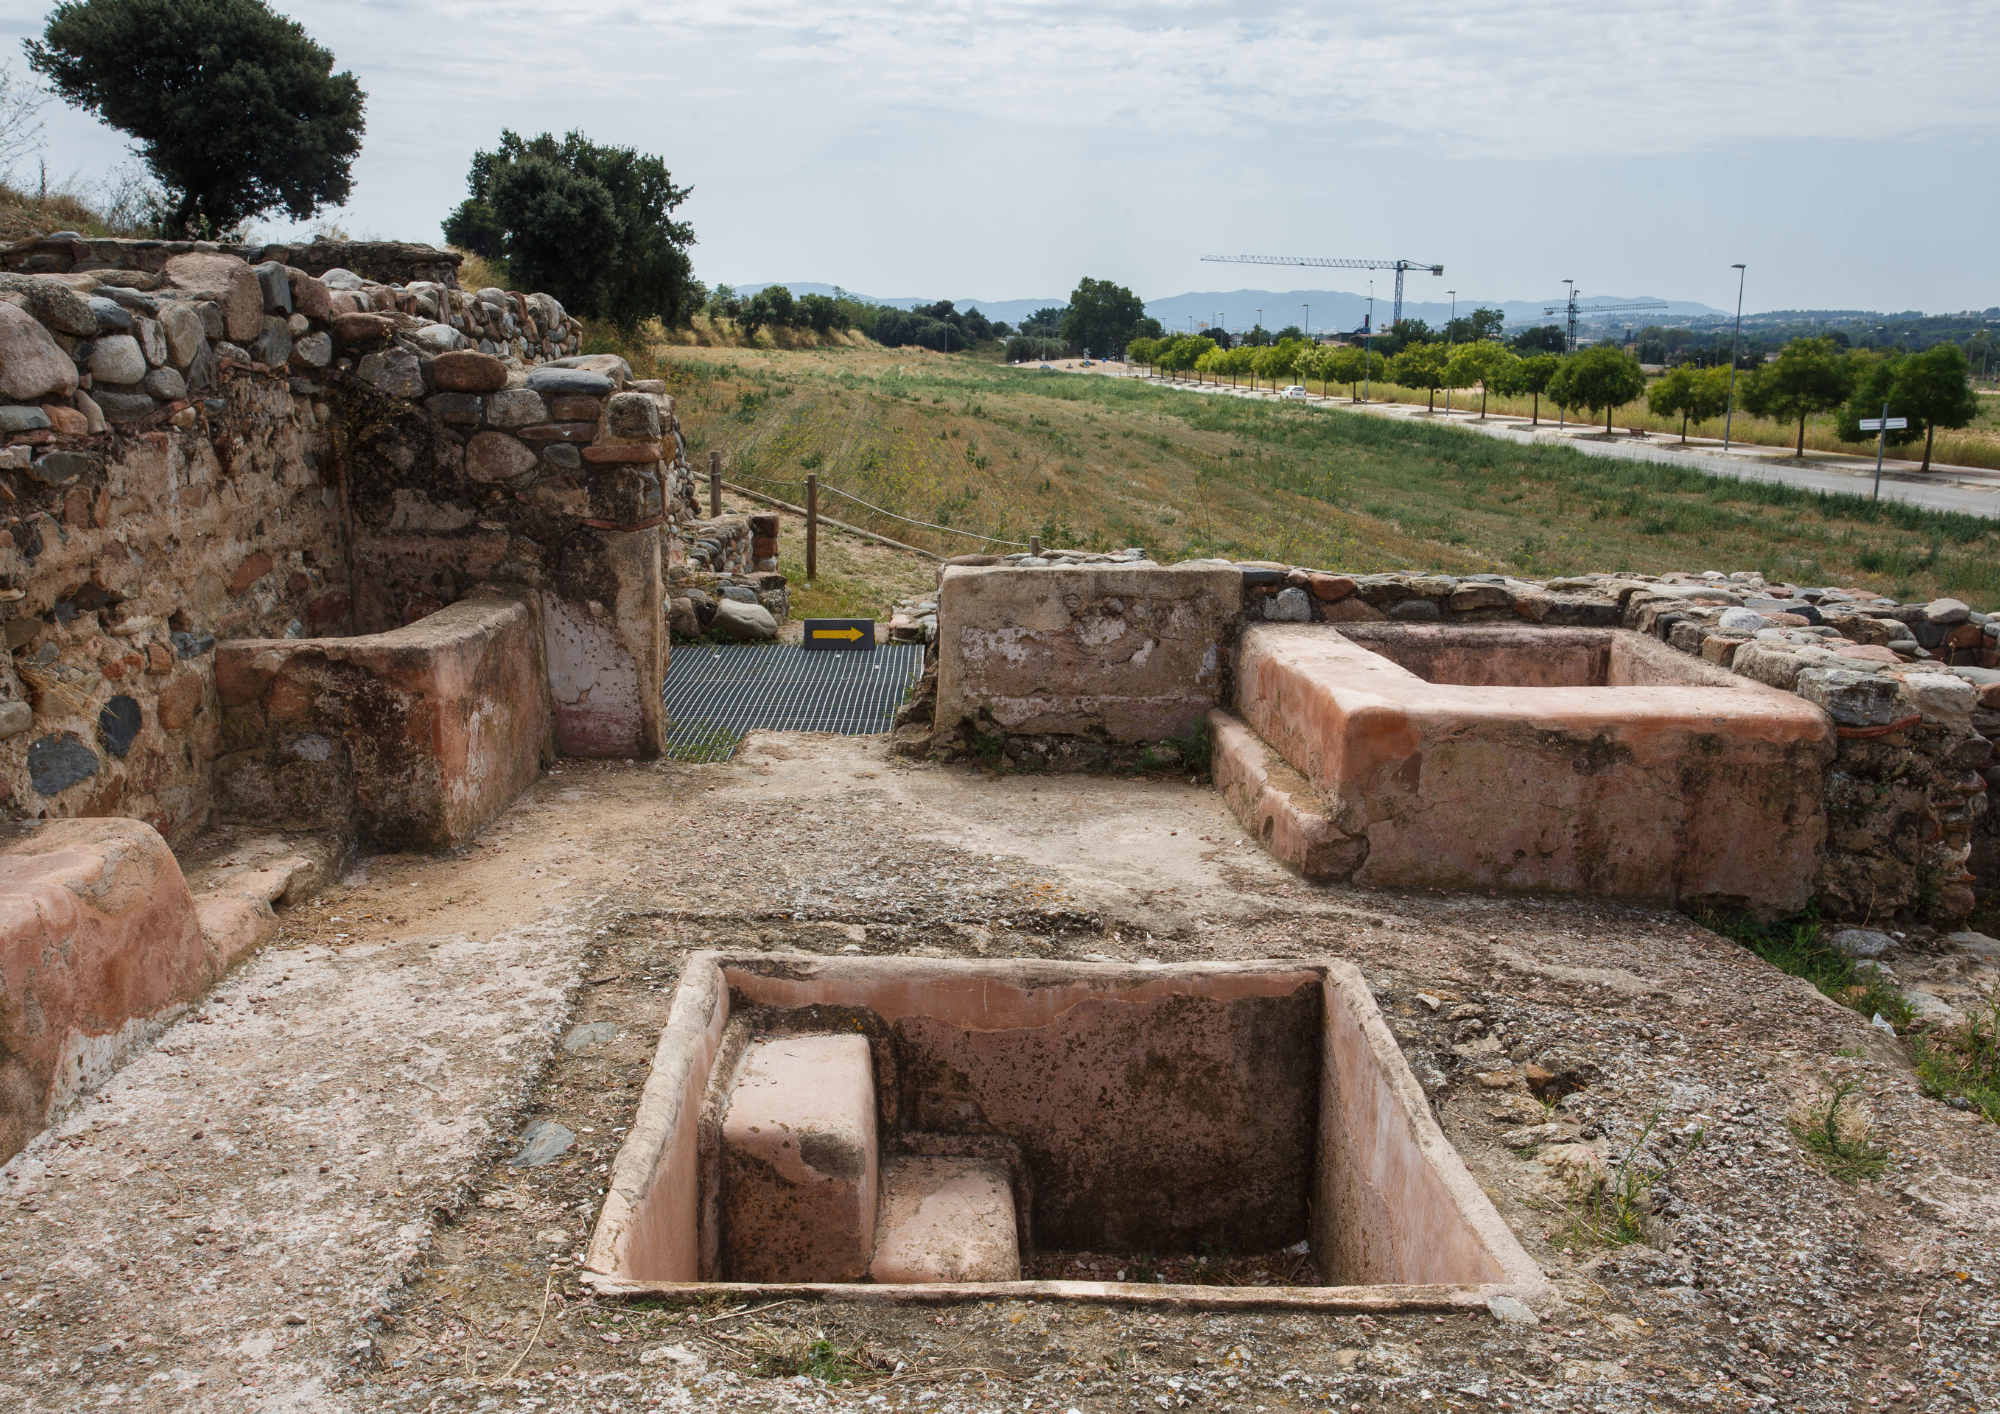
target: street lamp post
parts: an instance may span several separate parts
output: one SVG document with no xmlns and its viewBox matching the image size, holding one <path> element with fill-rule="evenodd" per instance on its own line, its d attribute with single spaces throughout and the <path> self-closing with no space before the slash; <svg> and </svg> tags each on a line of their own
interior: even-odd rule
<svg viewBox="0 0 2000 1414">
<path fill-rule="evenodd" d="M 1373 281 L 1369 280 L 1368 311 L 1364 321 L 1364 388 L 1362 402 L 1368 402 L 1370 393 L 1370 380 L 1372 376 L 1372 329 Z"/>
<path fill-rule="evenodd" d="M 1739 297 L 1735 322 L 1735 330 L 1732 340 L 1732 358 L 1729 391 L 1725 422 L 1725 435 L 1723 451 L 1727 452 L 1730 444 L 1734 389 L 1736 381 L 1740 342 L 1740 328 L 1746 265 L 1739 263 L 1731 266 L 1739 271 Z"/>
<path fill-rule="evenodd" d="M 1574 280 L 1566 278 L 1563 282 L 1566 287 L 1566 310 L 1574 307 Z M 1570 333 L 1573 329 L 1573 320 L 1566 312 L 1565 356 L 1572 352 Z M 1559 404 L 1559 435 L 1566 429 L 1566 409 Z"/>
<path fill-rule="evenodd" d="M 1451 315 L 1447 325 L 1447 346 L 1449 351 L 1454 341 L 1455 311 L 1455 290 L 1447 290 L 1451 303 Z M 1448 421 L 1451 411 L 1451 399 L 1453 388 L 1447 383 L 1446 388 L 1447 395 L 1446 416 Z"/>
</svg>

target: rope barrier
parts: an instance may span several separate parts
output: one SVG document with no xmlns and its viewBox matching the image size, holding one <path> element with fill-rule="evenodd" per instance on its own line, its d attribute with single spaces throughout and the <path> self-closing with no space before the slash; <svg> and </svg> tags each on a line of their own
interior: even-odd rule
<svg viewBox="0 0 2000 1414">
<path fill-rule="evenodd" d="M 988 543 L 1012 546 L 1025 549 L 1029 547 L 1026 542 L 1017 542 L 920 521 L 890 512 L 832 486 L 821 484 L 819 490 L 840 496 L 877 513 L 902 522 L 947 533 L 959 535 Z"/>
</svg>

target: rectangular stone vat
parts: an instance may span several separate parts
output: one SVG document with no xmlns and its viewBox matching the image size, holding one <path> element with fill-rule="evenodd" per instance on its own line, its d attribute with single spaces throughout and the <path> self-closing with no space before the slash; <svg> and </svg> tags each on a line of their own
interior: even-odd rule
<svg viewBox="0 0 2000 1414">
<path fill-rule="evenodd" d="M 1311 842 L 1292 862 L 1309 873 L 1379 887 L 1543 890 L 1690 902 L 1776 913 L 1800 908 L 1811 895 L 1817 852 L 1824 838 L 1823 773 L 1834 747 L 1833 723 L 1815 706 L 1622 630 L 1259 624 L 1245 630 L 1238 659 L 1237 700 L 1242 720 L 1310 785 L 1313 799 L 1288 812 L 1275 808 L 1256 740 L 1217 733 L 1226 758 L 1215 771 L 1242 819 L 1269 839 L 1284 831 Z"/>
<path fill-rule="evenodd" d="M 1443 1136 L 1356 969 L 1327 960 L 1165 966 L 702 953 L 690 958 L 591 1243 L 586 1278 L 604 1293 L 813 1293 L 899 1301 L 999 1294 L 1365 1309 L 1474 1307 L 1500 1292 L 1535 1301 L 1546 1285 Z M 719 1118 L 763 1037 L 868 1038 L 885 1182 L 871 1282 L 729 1280 L 729 1177 Z M 1191 1252 L 1215 1243 L 1250 1252 L 1307 1242 L 1328 1285 L 1262 1289 L 1009 1279 L 1035 1250 Z M 994 1229 L 1012 1214 L 1013 1251 Z"/>
<path fill-rule="evenodd" d="M 1151 743 L 1187 735 L 1222 698 L 1224 662 L 1242 600 L 1241 572 L 1230 566 L 1206 564 L 1170 567 L 949 567 L 940 582 L 937 725 L 947 731 L 964 721 L 982 733 L 1082 736 L 1122 743 Z"/>
<path fill-rule="evenodd" d="M 216 647 L 217 684 L 232 752 L 217 763 L 226 817 L 296 827 L 347 826 L 389 848 L 435 850 L 462 843 L 503 810 L 537 775 L 552 751 L 550 695 L 542 670 L 543 636 L 536 595 L 484 585 L 472 594 L 398 630 L 349 638 L 229 641 Z"/>
</svg>

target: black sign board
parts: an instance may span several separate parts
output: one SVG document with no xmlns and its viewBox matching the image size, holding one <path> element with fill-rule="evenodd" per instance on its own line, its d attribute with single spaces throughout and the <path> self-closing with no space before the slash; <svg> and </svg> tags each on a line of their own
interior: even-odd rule
<svg viewBox="0 0 2000 1414">
<path fill-rule="evenodd" d="M 804 623 L 803 647 L 808 650 L 850 650 L 873 651 L 876 645 L 874 620 L 857 619 L 806 619 Z"/>
</svg>

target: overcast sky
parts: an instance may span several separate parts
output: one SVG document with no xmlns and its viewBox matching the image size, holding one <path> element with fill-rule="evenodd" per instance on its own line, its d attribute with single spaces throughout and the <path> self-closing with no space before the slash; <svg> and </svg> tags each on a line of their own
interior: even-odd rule
<svg viewBox="0 0 2000 1414">
<path fill-rule="evenodd" d="M 468 158 L 502 129 L 568 131 L 662 155 L 691 196 L 697 275 L 713 282 L 822 281 L 877 295 L 1003 298 L 1065 294 L 1083 274 L 1118 280 L 1150 298 L 1203 289 L 1342 285 L 1325 274 L 1200 265 L 1201 254 L 1241 252 L 1424 259 L 1447 267 L 1413 295 L 1541 299 L 1571 276 L 1588 295 L 1650 295 L 1734 305 L 1734 261 L 1747 262 L 1746 306 L 1952 310 L 2000 305 L 2000 0 L 1399 0 L 1395 5 L 954 0 L 707 0 L 279 0 L 368 92 L 368 132 L 351 205 L 333 218 L 352 233 L 429 240 L 464 193 Z M 123 160 L 122 136 L 52 105 L 47 124 L 51 173 L 94 178 Z M 13 51 L 44 22 L 48 5 L 0 0 Z"/>
</svg>

